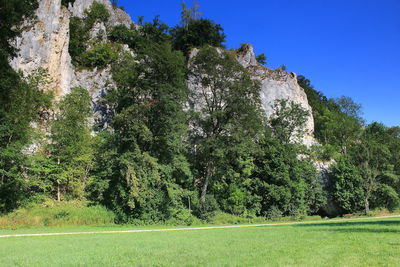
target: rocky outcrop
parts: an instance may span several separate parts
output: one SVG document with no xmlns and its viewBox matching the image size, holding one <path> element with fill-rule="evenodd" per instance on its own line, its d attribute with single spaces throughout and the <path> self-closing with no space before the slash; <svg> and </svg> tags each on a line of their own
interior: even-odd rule
<svg viewBox="0 0 400 267">
<path fill-rule="evenodd" d="M 63 7 L 60 0 L 41 0 L 36 15 L 35 21 L 29 21 L 25 22 L 27 30 L 14 40 L 14 45 L 19 51 L 17 57 L 13 58 L 10 63 L 13 68 L 18 71 L 22 71 L 25 76 L 34 73 L 34 71 L 40 68 L 46 69 L 49 75 L 51 82 L 50 86 L 57 97 L 69 93 L 71 87 L 75 82 L 74 71 L 68 51 L 69 41 L 69 29 L 70 13 L 67 8 Z"/>
<path fill-rule="evenodd" d="M 57 100 L 64 95 L 68 94 L 73 87 L 81 87 L 88 90 L 92 98 L 92 104 L 94 112 L 93 121 L 93 125 L 105 124 L 107 115 L 105 112 L 108 108 L 103 105 L 101 100 L 108 90 L 114 86 L 111 73 L 109 68 L 103 69 L 82 70 L 74 68 L 69 52 L 70 28 L 70 19 L 74 16 L 82 18 L 86 11 L 95 1 L 105 5 L 110 14 L 110 18 L 106 25 L 102 22 L 96 23 L 89 34 L 94 38 L 98 38 L 100 32 L 103 34 L 103 41 L 106 41 L 107 32 L 107 28 L 117 25 L 123 24 L 130 27 L 133 23 L 129 15 L 120 9 L 114 8 L 109 0 L 77 0 L 72 4 L 70 3 L 68 7 L 61 5 L 61 0 L 40 0 L 34 21 L 26 21 L 24 27 L 25 29 L 20 36 L 13 40 L 13 44 L 19 51 L 16 57 L 10 60 L 11 65 L 15 70 L 20 71 L 26 76 L 30 75 L 40 68 L 45 69 L 49 75 L 50 85 L 46 86 L 52 90 Z M 128 49 L 124 46 L 124 50 Z"/>
<path fill-rule="evenodd" d="M 39 8 L 36 12 L 36 17 L 34 21 L 26 21 L 26 30 L 12 42 L 19 51 L 17 56 L 10 61 L 14 69 L 21 71 L 26 75 L 32 74 L 36 70 L 40 68 L 47 69 L 51 82 L 50 87 L 57 99 L 66 94 L 74 87 L 83 87 L 89 91 L 93 101 L 94 117 L 97 123 L 105 120 L 103 112 L 108 109 L 101 105 L 101 100 L 107 90 L 115 86 L 109 68 L 88 70 L 76 69 L 71 62 L 71 58 L 68 51 L 69 43 L 69 24 L 71 16 L 84 17 L 86 11 L 95 1 L 104 5 L 110 13 L 110 20 L 106 23 L 100 22 L 96 23 L 90 33 L 93 38 L 99 38 L 100 33 L 104 34 L 102 40 L 106 41 L 107 31 L 110 27 L 121 24 L 130 27 L 133 23 L 129 15 L 120 9 L 114 8 L 109 0 L 77 0 L 67 8 L 61 4 L 61 0 L 40 0 Z M 257 61 L 252 46 L 246 45 L 237 51 L 237 61 L 250 72 L 253 77 L 261 82 L 261 101 L 267 117 L 272 115 L 274 102 L 279 99 L 289 99 L 299 104 L 306 110 L 311 113 L 311 109 L 304 91 L 297 83 L 296 75 L 279 69 L 273 70 L 260 65 Z M 311 114 L 306 123 L 306 134 L 302 140 L 304 144 L 311 145 L 315 143 L 313 136 L 314 123 Z M 193 88 L 197 86 L 189 82 L 189 87 Z"/>
<path fill-rule="evenodd" d="M 297 78 L 296 74 L 287 72 L 282 69 L 272 70 L 258 63 L 255 56 L 253 46 L 246 44 L 241 47 L 237 52 L 237 56 L 236 57 L 239 63 L 250 72 L 254 79 L 261 81 L 261 96 L 262 106 L 265 112 L 267 118 L 273 115 L 273 107 L 276 100 L 285 99 L 292 101 L 302 106 L 302 108 L 309 112 L 309 116 L 305 125 L 305 134 L 303 137 L 302 143 L 308 146 L 316 144 L 316 142 L 313 136 L 314 128 L 314 120 L 312 114 L 312 109 L 308 102 L 307 96 L 303 88 L 300 87 L 297 82 Z"/>
<path fill-rule="evenodd" d="M 252 45 L 244 45 L 242 48 L 235 52 L 237 61 L 250 73 L 253 78 L 260 81 L 261 85 L 261 96 L 262 107 L 265 112 L 265 116 L 268 118 L 272 116 L 274 112 L 273 108 L 276 101 L 282 99 L 286 99 L 294 102 L 300 105 L 304 109 L 309 112 L 309 115 L 305 125 L 305 133 L 300 141 L 307 146 L 311 146 L 317 144 L 317 143 L 313 136 L 314 128 L 314 122 L 312 114 L 312 109 L 308 102 L 306 93 L 298 84 L 296 74 L 287 72 L 281 69 L 273 70 L 265 67 L 258 63 Z M 197 111 L 202 109 L 202 98 L 191 101 L 190 105 L 192 109 Z M 193 92 L 199 91 L 201 88 L 189 76 L 189 89 Z M 196 56 L 199 50 L 194 48 L 191 52 L 190 59 Z"/>
<path fill-rule="evenodd" d="M 110 13 L 110 19 L 107 24 L 107 26 L 114 26 L 119 24 L 123 24 L 129 27 L 133 22 L 128 14 L 121 10 L 113 7 L 109 0 L 77 0 L 67 8 L 61 5 L 61 0 L 40 0 L 35 20 L 25 22 L 25 31 L 13 41 L 14 46 L 19 50 L 17 57 L 11 59 L 11 65 L 15 70 L 20 71 L 25 75 L 33 74 L 35 70 L 42 68 L 48 71 L 51 82 L 51 87 L 57 98 L 69 93 L 71 88 L 79 86 L 86 88 L 96 98 L 100 91 L 105 90 L 100 85 L 104 84 L 103 80 L 110 80 L 111 76 L 107 70 L 103 71 L 94 70 L 99 75 L 87 75 L 88 70 L 76 70 L 71 62 L 71 58 L 68 51 L 69 45 L 69 24 L 71 16 L 84 17 L 84 11 L 92 5 L 95 1 L 105 5 Z M 90 34 L 97 37 L 100 31 L 106 32 L 107 27 L 102 23 L 96 23 Z M 83 80 L 82 77 L 93 80 Z M 95 80 L 100 76 L 102 80 Z M 86 86 L 94 86 L 89 88 Z"/>
<path fill-rule="evenodd" d="M 127 13 L 122 10 L 118 8 L 114 8 L 111 3 L 110 0 L 76 0 L 73 5 L 69 4 L 69 10 L 71 11 L 72 15 L 81 18 L 83 18 L 85 14 L 85 10 L 89 8 L 90 8 L 94 1 L 102 4 L 106 7 L 110 14 L 110 18 L 108 22 L 108 26 L 114 26 L 122 24 L 128 27 L 130 27 L 133 23 L 132 19 L 131 18 Z"/>
</svg>

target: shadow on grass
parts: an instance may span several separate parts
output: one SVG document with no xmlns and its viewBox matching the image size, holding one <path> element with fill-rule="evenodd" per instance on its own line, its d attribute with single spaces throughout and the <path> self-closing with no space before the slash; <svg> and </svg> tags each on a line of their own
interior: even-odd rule
<svg viewBox="0 0 400 267">
<path fill-rule="evenodd" d="M 329 229 L 325 229 L 325 230 L 337 232 L 350 233 L 389 233 L 400 234 L 400 228 L 399 230 L 383 228 L 382 229 L 376 228 L 369 228 L 365 227 L 367 228 L 343 228 Z"/>
<path fill-rule="evenodd" d="M 387 221 L 383 220 L 381 221 L 352 221 L 344 222 L 324 223 L 308 224 L 304 224 L 294 225 L 297 227 L 328 227 L 326 228 L 333 227 L 338 227 L 359 226 L 400 226 L 400 220 Z"/>
<path fill-rule="evenodd" d="M 346 233 L 389 233 L 400 234 L 400 220 L 396 220 L 394 221 L 376 221 L 350 222 L 352 221 L 346 222 L 341 222 L 318 224 L 309 224 L 297 225 L 294 227 L 306 227 L 313 228 L 310 230 L 321 231 L 330 231 Z M 397 229 L 393 229 L 393 227 L 398 227 Z"/>
</svg>

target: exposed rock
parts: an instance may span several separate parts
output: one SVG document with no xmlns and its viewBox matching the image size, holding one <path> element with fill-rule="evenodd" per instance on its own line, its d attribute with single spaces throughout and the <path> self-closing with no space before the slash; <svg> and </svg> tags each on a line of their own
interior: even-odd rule
<svg viewBox="0 0 400 267">
<path fill-rule="evenodd" d="M 238 52 L 236 57 L 239 63 L 244 67 L 252 74 L 253 78 L 259 80 L 261 83 L 261 94 L 262 106 L 265 111 L 267 119 L 273 114 L 273 107 L 276 100 L 287 99 L 301 105 L 310 114 L 305 125 L 305 134 L 303 138 L 302 143 L 308 146 L 313 145 L 317 143 L 313 136 L 314 128 L 314 120 L 312 114 L 312 109 L 308 102 L 307 96 L 303 88 L 300 87 L 297 82 L 297 78 L 296 74 L 287 72 L 281 69 L 273 70 L 261 65 L 257 62 L 253 47 L 250 45 L 244 45 Z"/>
<path fill-rule="evenodd" d="M 329 161 L 314 161 L 314 165 L 318 173 L 322 174 L 323 176 L 327 177 L 328 174 L 331 168 L 336 162 L 336 161 L 332 159 Z"/>
<path fill-rule="evenodd" d="M 114 26 L 122 24 L 128 27 L 130 27 L 133 23 L 132 19 L 131 18 L 127 13 L 120 9 L 116 8 L 113 7 L 110 1 L 111 0 L 76 0 L 72 6 L 69 6 L 70 11 L 71 11 L 73 16 L 76 16 L 80 18 L 83 18 L 85 14 L 85 10 L 89 8 L 94 3 L 92 2 L 97 2 L 103 4 L 107 9 L 110 13 L 109 26 Z"/>
<path fill-rule="evenodd" d="M 67 8 L 61 5 L 61 0 L 40 0 L 39 8 L 36 12 L 37 19 L 33 22 L 26 22 L 27 30 L 19 37 L 14 40 L 14 45 L 19 51 L 18 56 L 10 61 L 14 69 L 21 71 L 26 75 L 32 74 L 36 69 L 43 68 L 48 71 L 51 81 L 51 87 L 57 99 L 70 92 L 71 88 L 79 86 L 87 89 L 92 96 L 95 121 L 104 121 L 101 116 L 107 117 L 107 109 L 100 104 L 102 97 L 111 87 L 115 86 L 109 68 L 102 70 L 76 70 L 71 62 L 71 58 L 68 52 L 69 40 L 69 23 L 71 16 L 84 17 L 86 11 L 95 1 L 105 5 L 111 16 L 107 24 L 100 22 L 95 24 L 90 33 L 92 38 L 106 41 L 107 27 L 123 24 L 130 27 L 133 23 L 129 15 L 120 9 L 114 8 L 109 0 L 77 0 Z M 308 103 L 304 90 L 298 86 L 295 74 L 286 72 L 282 70 L 272 70 L 261 65 L 257 61 L 252 46 L 246 45 L 237 52 L 237 61 L 252 74 L 254 78 L 260 81 L 262 86 L 261 94 L 262 105 L 268 118 L 272 115 L 274 102 L 279 99 L 289 99 L 299 104 L 311 114 L 311 108 Z M 315 144 L 313 136 L 314 123 L 311 115 L 306 124 L 307 133 L 303 139 L 303 143 L 307 145 Z M 192 90 L 197 86 L 189 81 L 189 86 Z M 124 47 L 124 51 L 129 52 L 129 48 Z M 102 116 L 99 112 L 105 112 Z"/>
<path fill-rule="evenodd" d="M 92 39 L 96 39 L 102 42 L 106 42 L 107 40 L 107 30 L 105 24 L 102 22 L 98 22 L 94 24 L 90 32 L 90 38 Z"/>
<path fill-rule="evenodd" d="M 94 115 L 92 119 L 92 125 L 94 125 L 95 129 L 107 127 L 107 124 L 109 120 L 110 112 L 110 108 L 102 101 L 108 90 L 116 87 L 115 83 L 112 78 L 109 66 L 108 68 L 99 70 L 95 69 L 91 70 L 82 70 L 76 73 L 77 81 L 80 87 L 88 89 L 90 94 L 92 98 L 92 104 Z"/>
<path fill-rule="evenodd" d="M 61 5 L 61 0 L 41 0 L 36 15 L 37 19 L 33 22 L 25 22 L 30 28 L 14 40 L 14 45 L 19 51 L 17 57 L 13 58 L 10 63 L 15 70 L 22 71 L 25 76 L 34 73 L 36 69 L 43 68 L 47 70 L 51 80 L 51 86 L 57 98 L 70 92 L 71 84 L 74 84 L 74 71 L 71 62 L 71 58 L 68 52 L 69 38 L 69 27 L 70 13 L 66 8 Z"/>
<path fill-rule="evenodd" d="M 268 118 L 272 116 L 274 111 L 273 108 L 276 100 L 287 99 L 301 105 L 310 114 L 305 125 L 305 134 L 300 142 L 308 146 L 311 146 L 317 143 L 313 136 L 314 128 L 314 122 L 312 114 L 312 108 L 308 103 L 307 96 L 303 89 L 298 85 L 296 75 L 293 73 L 288 73 L 280 69 L 276 70 L 272 70 L 263 66 L 258 63 L 252 46 L 250 45 L 244 45 L 237 53 L 236 58 L 241 65 L 249 71 L 253 78 L 260 81 L 261 85 L 261 94 L 262 108 L 264 109 L 266 117 Z M 191 108 L 195 110 L 200 110 L 203 104 L 200 98 L 195 101 L 192 101 Z M 194 91 L 199 90 L 198 85 L 189 77 L 188 83 L 190 90 Z M 192 49 L 190 56 L 191 59 L 196 56 L 199 50 L 197 49 Z"/>
<path fill-rule="evenodd" d="M 20 71 L 26 76 L 32 74 L 38 69 L 43 68 L 48 72 L 51 83 L 49 87 L 53 92 L 57 100 L 70 92 L 71 88 L 76 87 L 81 87 L 87 89 L 90 93 L 92 99 L 94 114 L 93 121 L 94 125 L 105 124 L 109 113 L 108 108 L 103 106 L 101 99 L 111 87 L 115 86 L 109 68 L 102 70 L 79 70 L 74 67 L 68 50 L 70 37 L 69 23 L 72 16 L 83 17 L 85 10 L 91 6 L 95 1 L 105 5 L 110 13 L 110 18 L 106 26 L 103 22 L 95 23 L 90 32 L 91 38 L 106 41 L 107 35 L 107 27 L 123 24 L 129 27 L 133 22 L 128 14 L 121 10 L 113 7 L 109 0 L 76 0 L 72 6 L 70 3 L 68 9 L 61 4 L 61 0 L 40 0 L 38 10 L 36 10 L 36 19 L 33 21 L 26 21 L 24 25 L 26 29 L 22 34 L 13 41 L 13 45 L 19 50 L 17 56 L 10 61 L 11 65 L 15 70 Z M 122 50 L 127 51 L 130 49 L 124 46 Z"/>
</svg>

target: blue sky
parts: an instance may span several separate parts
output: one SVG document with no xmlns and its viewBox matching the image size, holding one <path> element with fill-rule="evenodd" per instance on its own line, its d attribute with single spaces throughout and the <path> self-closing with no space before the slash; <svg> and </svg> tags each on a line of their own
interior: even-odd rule
<svg viewBox="0 0 400 267">
<path fill-rule="evenodd" d="M 227 35 L 227 48 L 237 48 L 244 42 L 252 44 L 255 48 L 256 53 L 265 53 L 267 57 L 267 66 L 274 68 L 284 64 L 288 70 L 305 76 L 311 80 L 315 87 L 329 97 L 350 96 L 358 103 L 362 104 L 364 116 L 368 122 L 375 121 L 382 122 L 389 126 L 400 126 L 400 54 L 400 0 L 235 0 L 199 0 L 203 17 L 211 19 L 223 26 Z M 120 0 L 118 4 L 123 5 L 134 21 L 140 16 L 144 16 L 146 20 L 150 20 L 156 15 L 160 15 L 162 21 L 173 27 L 180 21 L 180 0 L 150 0 L 144 1 Z"/>
</svg>

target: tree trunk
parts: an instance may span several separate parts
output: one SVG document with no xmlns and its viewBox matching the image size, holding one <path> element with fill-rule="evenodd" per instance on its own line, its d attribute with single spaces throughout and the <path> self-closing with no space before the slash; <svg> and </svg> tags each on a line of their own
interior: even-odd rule
<svg viewBox="0 0 400 267">
<path fill-rule="evenodd" d="M 202 206 L 204 206 L 206 200 L 206 196 L 208 187 L 209 180 L 208 176 L 206 176 L 205 181 L 202 188 L 201 195 L 201 200 L 200 198 Z"/>
<path fill-rule="evenodd" d="M 208 191 L 209 180 L 212 175 L 213 171 L 213 167 L 211 162 L 210 161 L 207 165 L 205 177 L 204 183 L 202 188 L 200 202 L 201 200 L 201 205 L 204 206 L 206 199 L 207 189 Z"/>
<path fill-rule="evenodd" d="M 57 180 L 57 201 L 60 202 L 61 200 L 60 184 L 59 180 L 58 182 Z M 60 158 L 57 159 L 57 164 L 60 165 Z"/>
<path fill-rule="evenodd" d="M 365 213 L 368 214 L 370 210 L 369 203 L 369 199 L 367 196 L 365 199 Z"/>
<path fill-rule="evenodd" d="M 61 200 L 60 184 L 58 181 L 57 183 L 57 201 L 60 202 Z"/>
</svg>

